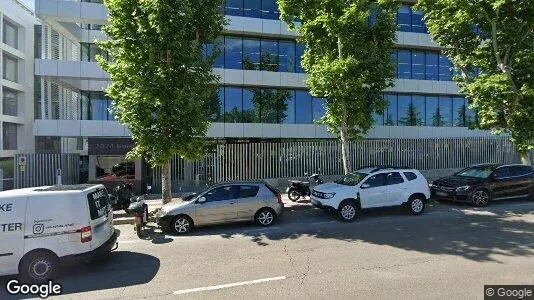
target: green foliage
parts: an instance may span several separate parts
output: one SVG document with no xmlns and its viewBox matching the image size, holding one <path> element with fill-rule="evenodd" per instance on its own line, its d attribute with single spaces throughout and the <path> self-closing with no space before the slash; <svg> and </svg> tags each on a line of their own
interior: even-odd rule
<svg viewBox="0 0 534 300">
<path fill-rule="evenodd" d="M 217 77 L 212 74 L 211 69 L 217 53 L 205 60 L 203 56 L 203 44 L 212 43 L 222 31 L 225 21 L 218 8 L 223 0 L 104 0 L 109 12 L 109 24 L 102 29 L 110 37 L 109 41 L 101 42 L 100 46 L 114 58 L 112 62 L 107 62 L 100 56 L 97 61 L 110 76 L 112 82 L 106 93 L 113 99 L 113 112 L 120 123 L 128 127 L 137 146 L 129 153 L 129 157 L 146 157 L 153 166 L 165 166 L 176 153 L 188 160 L 203 155 L 208 148 L 204 138 L 209 126 L 209 117 L 213 112 L 206 109 L 213 104 L 217 90 Z"/>
<path fill-rule="evenodd" d="M 521 154 L 534 149 L 534 58 L 534 0 L 419 0 L 418 7 L 423 10 L 427 26 L 433 39 L 444 48 L 444 52 L 452 61 L 461 75 L 455 76 L 455 80 L 459 85 L 462 93 L 466 94 L 470 102 L 470 108 L 478 112 L 478 120 L 467 120 L 465 124 L 471 127 L 475 125 L 483 129 L 492 129 L 495 133 L 505 132 L 510 134 L 512 141 Z M 473 71 L 476 67 L 479 71 L 479 76 L 475 77 Z M 474 28 L 481 29 L 478 33 Z"/>
<path fill-rule="evenodd" d="M 357 138 L 366 133 L 373 125 L 373 113 L 382 114 L 388 104 L 380 94 L 385 88 L 391 86 L 394 75 L 394 67 L 389 56 L 394 47 L 396 25 L 394 21 L 397 7 L 395 0 L 355 0 L 351 1 L 341 0 L 322 1 L 312 0 L 277 0 L 282 20 L 301 34 L 299 41 L 307 46 L 301 63 L 308 75 L 307 84 L 313 96 L 326 99 L 326 114 L 320 122 L 327 125 L 333 134 L 342 134 L 341 129 L 346 128 L 349 137 Z M 370 24 L 369 19 L 372 11 L 376 17 L 374 24 Z"/>
</svg>

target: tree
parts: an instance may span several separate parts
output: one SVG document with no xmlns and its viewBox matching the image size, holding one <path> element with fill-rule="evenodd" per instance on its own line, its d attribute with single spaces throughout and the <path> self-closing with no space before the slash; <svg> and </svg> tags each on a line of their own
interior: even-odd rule
<svg viewBox="0 0 534 300">
<path fill-rule="evenodd" d="M 302 61 L 303 68 L 308 75 L 307 84 L 313 96 L 325 99 L 326 114 L 320 121 L 328 126 L 330 132 L 339 136 L 342 143 L 342 153 L 344 172 L 348 173 L 351 169 L 349 154 L 349 139 L 362 137 L 373 125 L 373 113 L 382 114 L 387 105 L 381 94 L 384 89 L 393 85 L 394 67 L 389 55 L 394 49 L 396 25 L 395 26 L 396 1 L 392 0 L 337 0 L 327 1 L 305 0 L 277 0 L 282 20 L 286 22 L 291 29 L 295 29 L 302 35 L 298 40 L 306 46 Z"/>
<path fill-rule="evenodd" d="M 512 141 L 520 155 L 523 163 L 530 164 L 528 152 L 534 149 L 534 123 L 532 119 L 534 113 L 534 32 L 534 0 L 419 0 L 418 7 L 424 11 L 426 24 L 433 39 L 443 48 L 443 52 L 450 58 L 460 75 L 453 78 L 470 101 L 470 108 L 478 112 L 478 127 L 482 129 L 490 129 L 495 133 L 509 132 Z M 478 70 L 478 77 L 474 71 Z"/>
<path fill-rule="evenodd" d="M 417 111 L 416 106 L 412 103 L 410 103 L 407 110 L 406 116 L 401 118 L 402 119 L 398 122 L 401 124 L 407 126 L 421 126 L 423 125 L 423 121 L 421 117 L 420 118 L 421 113 Z"/>
<path fill-rule="evenodd" d="M 444 125 L 443 117 L 440 111 L 440 107 L 438 106 L 437 105 L 436 109 L 433 114 L 432 121 L 432 126 L 439 127 Z"/>
<path fill-rule="evenodd" d="M 113 62 L 107 62 L 100 56 L 97 61 L 109 75 L 112 82 L 106 93 L 113 99 L 113 111 L 118 121 L 130 130 L 135 146 L 128 154 L 130 158 L 144 157 L 154 167 L 162 167 L 162 190 L 164 203 L 171 201 L 170 172 L 170 161 L 177 154 L 186 159 L 192 159 L 203 155 L 207 148 L 205 137 L 209 124 L 209 113 L 206 108 L 217 92 L 217 78 L 211 71 L 215 55 L 204 59 L 203 44 L 212 43 L 222 31 L 225 21 L 219 10 L 222 0 L 104 0 L 109 12 L 109 24 L 103 29 L 110 39 L 99 44 L 114 58 Z"/>
</svg>

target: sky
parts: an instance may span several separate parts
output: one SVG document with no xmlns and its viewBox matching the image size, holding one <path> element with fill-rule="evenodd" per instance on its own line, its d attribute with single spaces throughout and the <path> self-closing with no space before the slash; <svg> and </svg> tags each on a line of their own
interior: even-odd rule
<svg viewBox="0 0 534 300">
<path fill-rule="evenodd" d="M 34 11 L 35 9 L 34 8 L 35 0 L 23 0 L 21 1 L 33 10 Z"/>
</svg>

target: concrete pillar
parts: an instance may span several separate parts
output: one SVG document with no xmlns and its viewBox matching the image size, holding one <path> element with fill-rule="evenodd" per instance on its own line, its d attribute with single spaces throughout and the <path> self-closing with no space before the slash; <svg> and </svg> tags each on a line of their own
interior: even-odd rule
<svg viewBox="0 0 534 300">
<path fill-rule="evenodd" d="M 89 155 L 88 170 L 88 179 L 89 181 L 93 181 L 96 180 L 96 156 L 94 155 Z"/>
</svg>

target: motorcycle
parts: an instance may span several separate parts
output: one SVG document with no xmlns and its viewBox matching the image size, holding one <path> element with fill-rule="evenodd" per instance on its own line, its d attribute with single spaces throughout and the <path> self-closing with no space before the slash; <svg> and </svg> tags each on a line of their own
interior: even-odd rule
<svg viewBox="0 0 534 300">
<path fill-rule="evenodd" d="M 321 179 L 319 174 L 315 173 L 308 177 L 308 173 L 305 173 L 305 176 L 309 178 L 311 182 L 306 182 L 294 180 L 289 181 L 290 185 L 286 190 L 288 197 L 291 201 L 296 202 L 300 197 L 304 197 L 312 195 L 311 194 L 310 184 L 313 179 L 314 185 L 318 185 L 324 183 Z"/>
<path fill-rule="evenodd" d="M 128 209 L 134 216 L 134 229 L 138 237 L 142 238 L 142 231 L 143 227 L 145 227 L 148 222 L 148 206 L 145 202 L 143 196 L 139 196 L 137 197 L 132 197 L 131 202 Z"/>
<path fill-rule="evenodd" d="M 112 189 L 112 194 L 109 195 L 111 202 L 113 211 L 120 210 L 124 210 L 128 215 L 129 211 L 130 200 L 133 196 L 133 185 L 130 183 L 121 183 Z"/>
</svg>

